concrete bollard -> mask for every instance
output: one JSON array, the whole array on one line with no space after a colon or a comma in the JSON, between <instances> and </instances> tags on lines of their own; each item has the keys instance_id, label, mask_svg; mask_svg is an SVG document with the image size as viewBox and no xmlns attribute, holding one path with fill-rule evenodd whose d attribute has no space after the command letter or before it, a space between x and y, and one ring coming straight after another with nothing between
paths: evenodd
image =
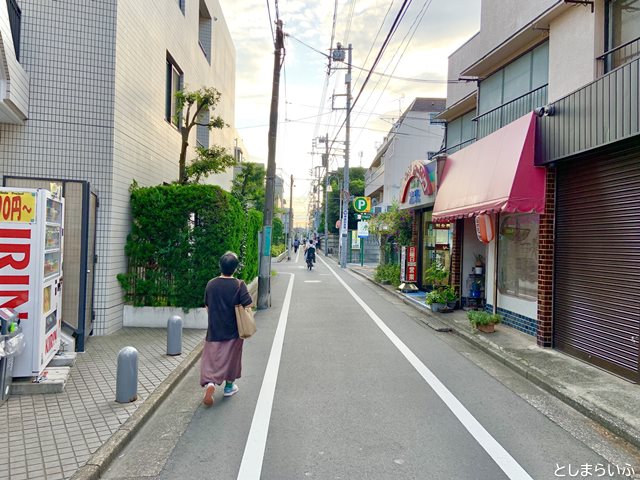
<instances>
[{"instance_id":1,"label":"concrete bollard","mask_svg":"<svg viewBox=\"0 0 640 480\"><path fill-rule=\"evenodd\" d=\"M180 316L174 315L168 319L167 326L167 355L180 355L182 352L182 335L183 321Z\"/></svg>"},{"instance_id":2,"label":"concrete bollard","mask_svg":"<svg viewBox=\"0 0 640 480\"><path fill-rule=\"evenodd\" d=\"M116 394L116 402L121 403L129 403L137 400L138 370L138 351L133 347L123 347L118 354L117 363Z\"/></svg>"}]
</instances>

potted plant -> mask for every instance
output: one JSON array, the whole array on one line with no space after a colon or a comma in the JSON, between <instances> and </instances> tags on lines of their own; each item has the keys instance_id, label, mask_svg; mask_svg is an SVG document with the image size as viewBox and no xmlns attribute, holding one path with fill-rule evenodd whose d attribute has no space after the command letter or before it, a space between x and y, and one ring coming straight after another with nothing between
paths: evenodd
<instances>
[{"instance_id":1,"label":"potted plant","mask_svg":"<svg viewBox=\"0 0 640 480\"><path fill-rule=\"evenodd\" d=\"M428 293L427 293L425 301L430 306L431 310L435 312L439 312L445 309L447 305L447 299L443 292L439 289L435 289Z\"/></svg>"},{"instance_id":2,"label":"potted plant","mask_svg":"<svg viewBox=\"0 0 640 480\"><path fill-rule=\"evenodd\" d=\"M447 286L442 292L446 300L447 307L450 309L455 309L458 300L458 296L455 290L452 286Z\"/></svg>"},{"instance_id":3,"label":"potted plant","mask_svg":"<svg viewBox=\"0 0 640 480\"><path fill-rule=\"evenodd\" d=\"M500 323L501 321L501 316L497 314L492 314L488 312L484 311L468 311L467 315L471 324L477 329L485 333L493 333L495 330L495 324Z\"/></svg>"},{"instance_id":4,"label":"potted plant","mask_svg":"<svg viewBox=\"0 0 640 480\"><path fill-rule=\"evenodd\" d=\"M437 262L433 262L430 266L425 272L425 278L424 276L425 283L431 285L433 289L437 289L437 288L446 284L448 273L446 269L440 267Z\"/></svg>"},{"instance_id":5,"label":"potted plant","mask_svg":"<svg viewBox=\"0 0 640 480\"><path fill-rule=\"evenodd\" d=\"M476 254L475 257L475 262L474 273L478 275L482 275L484 270L484 258L482 254Z\"/></svg>"}]
</instances>

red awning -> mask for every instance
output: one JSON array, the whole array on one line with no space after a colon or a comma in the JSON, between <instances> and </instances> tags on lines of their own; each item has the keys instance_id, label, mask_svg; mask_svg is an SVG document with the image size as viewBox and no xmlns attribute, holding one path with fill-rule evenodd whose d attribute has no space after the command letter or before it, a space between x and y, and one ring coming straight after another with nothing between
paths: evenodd
<instances>
[{"instance_id":1,"label":"red awning","mask_svg":"<svg viewBox=\"0 0 640 480\"><path fill-rule=\"evenodd\" d=\"M433 213L433 219L450 219L467 217L482 213L503 212L543 212L545 196L545 169L534 165L535 133L535 115L530 113L448 157L445 164L436 197Z\"/></svg>"}]
</instances>

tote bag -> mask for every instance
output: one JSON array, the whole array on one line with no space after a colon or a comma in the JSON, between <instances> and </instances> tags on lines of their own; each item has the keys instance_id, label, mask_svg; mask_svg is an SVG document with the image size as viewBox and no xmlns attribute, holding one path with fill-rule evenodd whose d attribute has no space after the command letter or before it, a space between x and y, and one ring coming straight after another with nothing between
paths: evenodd
<instances>
[{"instance_id":1,"label":"tote bag","mask_svg":"<svg viewBox=\"0 0 640 480\"><path fill-rule=\"evenodd\" d=\"M257 330L253 312L250 308L247 308L240 304L235 305L235 313L237 324L239 336L240 338L245 339L251 337ZM241 283L239 282L238 290L240 290Z\"/></svg>"}]
</instances>

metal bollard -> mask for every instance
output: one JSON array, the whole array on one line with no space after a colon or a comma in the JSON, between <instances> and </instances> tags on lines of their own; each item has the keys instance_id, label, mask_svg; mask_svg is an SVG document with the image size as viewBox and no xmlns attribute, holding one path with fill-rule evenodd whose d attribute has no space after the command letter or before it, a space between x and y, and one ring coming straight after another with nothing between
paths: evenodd
<instances>
[{"instance_id":1,"label":"metal bollard","mask_svg":"<svg viewBox=\"0 0 640 480\"><path fill-rule=\"evenodd\" d=\"M182 352L182 335L183 321L180 316L174 315L168 319L167 326L167 355L180 355Z\"/></svg>"},{"instance_id":2,"label":"metal bollard","mask_svg":"<svg viewBox=\"0 0 640 480\"><path fill-rule=\"evenodd\" d=\"M133 347L123 347L118 354L117 363L116 394L116 402L121 403L129 403L137 400L138 368L138 351Z\"/></svg>"}]
</instances>

